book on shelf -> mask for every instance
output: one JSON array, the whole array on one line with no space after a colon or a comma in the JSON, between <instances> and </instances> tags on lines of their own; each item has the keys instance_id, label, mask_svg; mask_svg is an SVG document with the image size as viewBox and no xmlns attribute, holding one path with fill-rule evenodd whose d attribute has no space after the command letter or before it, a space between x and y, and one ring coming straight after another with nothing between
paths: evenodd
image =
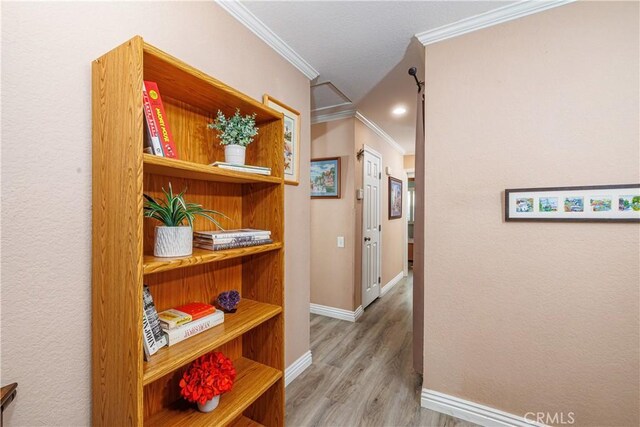
<instances>
[{"instance_id":1,"label":"book on shelf","mask_svg":"<svg viewBox=\"0 0 640 427\"><path fill-rule=\"evenodd\" d=\"M146 127L145 152L149 152L157 156L164 156L164 155L160 141L159 134L153 114L147 91L143 82L142 93L143 91L143 107Z\"/></svg>"},{"instance_id":2,"label":"book on shelf","mask_svg":"<svg viewBox=\"0 0 640 427\"><path fill-rule=\"evenodd\" d=\"M214 313L188 323L173 329L162 329L167 339L167 345L171 346L216 326L224 322L224 313L220 310L216 310Z\"/></svg>"},{"instance_id":3,"label":"book on shelf","mask_svg":"<svg viewBox=\"0 0 640 427\"><path fill-rule=\"evenodd\" d=\"M257 236L269 238L272 232L268 230L253 229L249 228L243 229L222 230L204 231L194 231L194 237L204 239L217 239L230 238L249 237L253 237Z\"/></svg>"},{"instance_id":4,"label":"book on shelf","mask_svg":"<svg viewBox=\"0 0 640 427\"><path fill-rule=\"evenodd\" d=\"M164 107L157 84L151 81L143 81L143 101L145 100L144 96L145 92L149 105L149 109L145 108L145 115L148 125L150 122L154 125L147 128L155 128L161 147L164 157L174 158L178 158L176 147L166 116ZM146 114L150 110L151 115Z\"/></svg>"},{"instance_id":5,"label":"book on shelf","mask_svg":"<svg viewBox=\"0 0 640 427\"><path fill-rule=\"evenodd\" d=\"M250 242L258 240L263 240L270 239L270 235L266 234L261 235L249 236L234 237L226 238L203 238L198 236L194 236L194 241L205 244L227 244L245 242Z\"/></svg>"},{"instance_id":6,"label":"book on shelf","mask_svg":"<svg viewBox=\"0 0 640 427\"><path fill-rule=\"evenodd\" d=\"M194 240L193 246L203 249L215 251L221 250L225 250L238 248L249 247L263 245L273 243L273 240L269 238L270 239L262 239L240 242L221 244L210 243L206 243L201 241Z\"/></svg>"},{"instance_id":7,"label":"book on shelf","mask_svg":"<svg viewBox=\"0 0 640 427\"><path fill-rule=\"evenodd\" d=\"M166 310L158 314L161 327L167 329L173 329L182 325L214 313L216 309L213 305L199 302L193 302L182 306Z\"/></svg>"},{"instance_id":8,"label":"book on shelf","mask_svg":"<svg viewBox=\"0 0 640 427\"><path fill-rule=\"evenodd\" d=\"M216 167L223 169L242 172L265 175L271 175L271 168L249 165L242 165L223 162L218 161L211 164L211 166Z\"/></svg>"},{"instance_id":9,"label":"book on shelf","mask_svg":"<svg viewBox=\"0 0 640 427\"><path fill-rule=\"evenodd\" d=\"M153 298L147 285L143 285L143 343L145 359L147 360L161 348L167 344L167 339L161 328L157 312L153 300Z\"/></svg>"}]
</instances>

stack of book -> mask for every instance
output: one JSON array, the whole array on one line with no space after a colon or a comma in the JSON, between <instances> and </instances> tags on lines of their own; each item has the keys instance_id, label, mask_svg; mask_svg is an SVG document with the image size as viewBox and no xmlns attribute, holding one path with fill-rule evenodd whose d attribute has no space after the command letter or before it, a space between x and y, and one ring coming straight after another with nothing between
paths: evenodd
<instances>
[{"instance_id":1,"label":"stack of book","mask_svg":"<svg viewBox=\"0 0 640 427\"><path fill-rule=\"evenodd\" d=\"M271 232L267 230L247 229L235 229L237 230L215 231L208 231L194 232L194 246L204 249L216 251L244 247L254 246L272 243Z\"/></svg>"},{"instance_id":2,"label":"stack of book","mask_svg":"<svg viewBox=\"0 0 640 427\"><path fill-rule=\"evenodd\" d=\"M161 348L167 345L167 339L161 329L157 311L156 310L152 296L147 285L144 285L143 294L143 343L145 360L148 360L150 356L156 353Z\"/></svg>"},{"instance_id":3,"label":"stack of book","mask_svg":"<svg viewBox=\"0 0 640 427\"><path fill-rule=\"evenodd\" d=\"M198 302L194 302L175 308L163 311L158 315L161 328L167 340L167 345L171 346L175 344L200 333L224 322L224 313L213 306L209 304Z\"/></svg>"},{"instance_id":4,"label":"stack of book","mask_svg":"<svg viewBox=\"0 0 640 427\"><path fill-rule=\"evenodd\" d=\"M222 162L216 162L210 165L218 168L256 174L267 175L271 175L271 168L265 167L248 165L244 165Z\"/></svg>"}]
</instances>

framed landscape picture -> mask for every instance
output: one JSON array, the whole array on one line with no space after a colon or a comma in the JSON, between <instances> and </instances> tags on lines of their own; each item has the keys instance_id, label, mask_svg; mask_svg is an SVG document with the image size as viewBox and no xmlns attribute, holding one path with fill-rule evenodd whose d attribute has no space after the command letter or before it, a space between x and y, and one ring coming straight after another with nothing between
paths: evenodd
<instances>
[{"instance_id":1,"label":"framed landscape picture","mask_svg":"<svg viewBox=\"0 0 640 427\"><path fill-rule=\"evenodd\" d=\"M300 126L300 113L287 105L265 94L263 97L263 103L269 107L284 114L284 135L283 144L284 166L284 176L285 184L294 185L299 185L299 168Z\"/></svg>"},{"instance_id":2,"label":"framed landscape picture","mask_svg":"<svg viewBox=\"0 0 640 427\"><path fill-rule=\"evenodd\" d=\"M334 158L319 158L311 160L310 178L311 194L311 199L320 198L340 198L340 179L341 173L339 156Z\"/></svg>"},{"instance_id":3,"label":"framed landscape picture","mask_svg":"<svg viewBox=\"0 0 640 427\"><path fill-rule=\"evenodd\" d=\"M505 221L569 221L640 222L640 184L624 184L622 185L610 185L567 187L512 189L505 190Z\"/></svg>"},{"instance_id":4,"label":"framed landscape picture","mask_svg":"<svg viewBox=\"0 0 640 427\"><path fill-rule=\"evenodd\" d=\"M402 189L403 185L402 181L396 178L390 177L388 182L389 188L389 192L388 196L389 200L389 219L397 219L402 217Z\"/></svg>"}]
</instances>

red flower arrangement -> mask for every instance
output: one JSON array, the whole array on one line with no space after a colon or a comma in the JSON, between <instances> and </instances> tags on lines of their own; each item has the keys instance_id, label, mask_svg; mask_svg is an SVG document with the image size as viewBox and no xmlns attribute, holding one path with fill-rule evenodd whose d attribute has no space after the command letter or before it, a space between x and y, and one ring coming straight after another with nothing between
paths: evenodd
<instances>
[{"instance_id":1,"label":"red flower arrangement","mask_svg":"<svg viewBox=\"0 0 640 427\"><path fill-rule=\"evenodd\" d=\"M213 352L202 356L193 362L191 366L185 372L179 384L181 389L181 395L188 401L204 404L209 400L218 395L222 394L231 390L236 376L236 371L230 359L219 352Z\"/></svg>"}]
</instances>

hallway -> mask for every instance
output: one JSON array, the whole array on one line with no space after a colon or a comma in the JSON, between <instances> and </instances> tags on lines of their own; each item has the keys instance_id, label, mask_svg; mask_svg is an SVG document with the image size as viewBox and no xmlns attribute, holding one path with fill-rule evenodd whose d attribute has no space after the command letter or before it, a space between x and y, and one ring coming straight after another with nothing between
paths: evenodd
<instances>
[{"instance_id":1,"label":"hallway","mask_svg":"<svg viewBox=\"0 0 640 427\"><path fill-rule=\"evenodd\" d=\"M311 348L314 364L288 386L286 392L286 424L291 427L314 426L428 426L467 427L471 424L420 407L421 380L412 370L411 350L412 338L411 334L412 278L411 273L383 297L370 305L358 322L352 323L311 314Z\"/></svg>"}]
</instances>

